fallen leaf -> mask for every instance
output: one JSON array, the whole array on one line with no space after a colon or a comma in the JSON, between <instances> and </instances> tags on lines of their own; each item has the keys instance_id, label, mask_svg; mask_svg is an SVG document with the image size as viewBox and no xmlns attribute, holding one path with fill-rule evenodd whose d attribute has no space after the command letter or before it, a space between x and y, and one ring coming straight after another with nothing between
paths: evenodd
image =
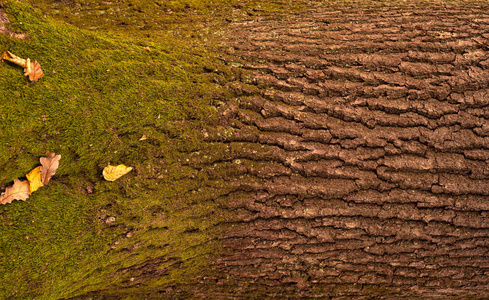
<instances>
[{"instance_id":1,"label":"fallen leaf","mask_svg":"<svg viewBox=\"0 0 489 300\"><path fill-rule=\"evenodd\" d=\"M42 183L41 176L41 166L38 166L27 174L26 177L29 182L30 189L30 193L31 193L37 190L45 184Z\"/></svg>"},{"instance_id":2,"label":"fallen leaf","mask_svg":"<svg viewBox=\"0 0 489 300\"><path fill-rule=\"evenodd\" d=\"M140 137L139 141L143 141L147 139L147 137L144 133L141 138Z\"/></svg>"},{"instance_id":3,"label":"fallen leaf","mask_svg":"<svg viewBox=\"0 0 489 300\"><path fill-rule=\"evenodd\" d=\"M44 75L40 65L37 61L31 62L29 58L25 59L23 59L19 57L8 51L4 51L2 55L2 59L9 61L20 66L24 68L24 76L29 76L29 80L33 81L37 81L39 79Z\"/></svg>"},{"instance_id":4,"label":"fallen leaf","mask_svg":"<svg viewBox=\"0 0 489 300\"><path fill-rule=\"evenodd\" d=\"M0 196L0 204L5 204L10 203L14 200L21 200L25 201L29 196L30 192L29 182L27 181L22 181L18 179L15 179L14 182L13 186L7 188Z\"/></svg>"},{"instance_id":5,"label":"fallen leaf","mask_svg":"<svg viewBox=\"0 0 489 300\"><path fill-rule=\"evenodd\" d=\"M46 153L46 157L41 157L40 160L41 165L42 165L40 169L41 175L41 182L45 185L47 185L52 176L54 175L59 166L59 160L61 159L61 155L55 155L55 153L48 152Z\"/></svg>"},{"instance_id":6,"label":"fallen leaf","mask_svg":"<svg viewBox=\"0 0 489 300\"><path fill-rule=\"evenodd\" d=\"M109 165L103 169L103 176L105 180L110 181L114 181L118 179L129 172L133 169L132 167L128 167L122 164L117 166L113 166Z\"/></svg>"},{"instance_id":7,"label":"fallen leaf","mask_svg":"<svg viewBox=\"0 0 489 300\"><path fill-rule=\"evenodd\" d=\"M29 76L29 80L36 82L39 79L43 77L43 75L44 75L40 65L37 61L32 62L31 63L29 59L27 59L27 66L29 66L24 69L24 76Z\"/></svg>"},{"instance_id":8,"label":"fallen leaf","mask_svg":"<svg viewBox=\"0 0 489 300\"><path fill-rule=\"evenodd\" d=\"M20 66L25 68L26 66L26 60L19 57L8 51L4 51L2 55L2 59L5 60L9 61Z\"/></svg>"}]
</instances>

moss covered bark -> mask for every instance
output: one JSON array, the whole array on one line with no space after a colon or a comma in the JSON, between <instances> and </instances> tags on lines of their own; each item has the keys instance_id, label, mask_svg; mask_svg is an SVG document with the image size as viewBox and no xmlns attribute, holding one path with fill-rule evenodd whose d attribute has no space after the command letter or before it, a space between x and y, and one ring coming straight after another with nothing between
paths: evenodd
<instances>
[{"instance_id":1,"label":"moss covered bark","mask_svg":"<svg viewBox=\"0 0 489 300\"><path fill-rule=\"evenodd\" d=\"M12 22L6 25L12 34L0 35L1 47L40 62L46 75L38 83L27 82L19 68L4 62L0 66L0 184L3 188L32 169L47 150L62 154L61 166L49 185L35 192L28 200L0 207L0 299L52 299L281 298L383 298L487 298L488 179L487 88L487 3L453 1L400 3L392 1L187 1L85 1L77 0L21 2L10 0L0 4ZM101 171L108 163L131 165L135 170L114 183L102 180Z\"/></svg>"}]
</instances>

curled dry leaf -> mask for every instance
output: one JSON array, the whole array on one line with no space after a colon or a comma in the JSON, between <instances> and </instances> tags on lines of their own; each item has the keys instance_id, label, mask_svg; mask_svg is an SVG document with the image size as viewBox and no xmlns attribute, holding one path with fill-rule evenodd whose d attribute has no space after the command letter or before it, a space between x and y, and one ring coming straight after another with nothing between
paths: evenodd
<instances>
[{"instance_id":1,"label":"curled dry leaf","mask_svg":"<svg viewBox=\"0 0 489 300\"><path fill-rule=\"evenodd\" d=\"M15 64L25 68L27 63L27 61L26 60L19 57L8 51L4 51L2 55L2 59L5 60L9 61Z\"/></svg>"},{"instance_id":2,"label":"curled dry leaf","mask_svg":"<svg viewBox=\"0 0 489 300\"><path fill-rule=\"evenodd\" d=\"M128 167L122 164L117 166L113 166L109 165L103 169L103 177L108 181L114 181L118 179L129 172L133 169L132 167Z\"/></svg>"},{"instance_id":3,"label":"curled dry leaf","mask_svg":"<svg viewBox=\"0 0 489 300\"><path fill-rule=\"evenodd\" d=\"M40 162L42 166L40 167L41 179L42 184L46 185L55 173L59 166L59 160L61 159L61 155L55 155L55 153L48 152L46 153L46 157L42 157L40 158Z\"/></svg>"},{"instance_id":4,"label":"curled dry leaf","mask_svg":"<svg viewBox=\"0 0 489 300\"><path fill-rule=\"evenodd\" d=\"M24 68L24 76L29 76L29 80L33 81L37 81L39 79L44 75L40 65L37 61L31 62L29 58L25 59L23 59L19 57L8 51L4 51L2 55L2 59L9 61L20 66Z\"/></svg>"},{"instance_id":5,"label":"curled dry leaf","mask_svg":"<svg viewBox=\"0 0 489 300\"><path fill-rule=\"evenodd\" d=\"M45 184L42 183L41 176L41 166L38 166L27 174L26 177L29 183L30 189L30 193L31 193L37 190Z\"/></svg>"},{"instance_id":6,"label":"curled dry leaf","mask_svg":"<svg viewBox=\"0 0 489 300\"><path fill-rule=\"evenodd\" d=\"M14 200L21 200L25 201L29 196L30 192L29 182L27 181L22 181L18 179L15 179L14 182L13 186L7 188L0 196L0 204L5 204L10 203Z\"/></svg>"}]
</instances>

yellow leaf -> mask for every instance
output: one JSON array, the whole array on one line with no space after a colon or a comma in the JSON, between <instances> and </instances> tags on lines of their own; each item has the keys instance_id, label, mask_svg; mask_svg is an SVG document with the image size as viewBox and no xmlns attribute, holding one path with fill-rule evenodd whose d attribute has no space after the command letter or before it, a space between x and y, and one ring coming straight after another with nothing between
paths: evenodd
<instances>
[{"instance_id":1,"label":"yellow leaf","mask_svg":"<svg viewBox=\"0 0 489 300\"><path fill-rule=\"evenodd\" d=\"M5 204L10 203L14 200L24 200L24 201L28 198L30 193L29 182L27 181L22 181L18 179L15 179L14 182L13 186L6 188L5 192L3 192L0 196L0 204Z\"/></svg>"},{"instance_id":2,"label":"yellow leaf","mask_svg":"<svg viewBox=\"0 0 489 300\"><path fill-rule=\"evenodd\" d=\"M103 177L108 181L114 181L118 179L129 172L133 169L132 167L128 167L122 164L117 166L113 166L109 165L103 169Z\"/></svg>"},{"instance_id":3,"label":"yellow leaf","mask_svg":"<svg viewBox=\"0 0 489 300\"><path fill-rule=\"evenodd\" d=\"M27 174L26 177L28 179L30 187L30 193L31 193L37 190L45 184L42 183L41 176L41 166L39 166L34 169Z\"/></svg>"}]
</instances>

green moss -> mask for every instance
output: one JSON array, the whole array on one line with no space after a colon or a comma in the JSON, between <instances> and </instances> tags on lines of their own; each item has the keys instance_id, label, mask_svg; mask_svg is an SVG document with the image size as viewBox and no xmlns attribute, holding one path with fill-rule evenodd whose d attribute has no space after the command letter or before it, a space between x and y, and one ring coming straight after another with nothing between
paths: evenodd
<instances>
[{"instance_id":1,"label":"green moss","mask_svg":"<svg viewBox=\"0 0 489 300\"><path fill-rule=\"evenodd\" d=\"M227 190L197 174L196 168L184 163L190 153L203 147L199 129L217 122L217 111L211 107L212 93L220 91L211 74L204 71L207 66L222 67L207 51L200 36L184 41L192 26L201 27L186 21L200 18L224 1L167 1L162 9L170 9L175 13L163 16L165 28L182 32L177 36L153 28L124 30L114 25L118 18L125 17L120 11L111 18L84 18L93 14L88 8L101 1L34 1L42 8L58 14L69 12L76 27L50 17L26 3L11 0L1 4L11 20L9 27L15 31L29 33L29 40L17 40L0 34L1 50L9 50L22 57L39 61L46 75L36 83L30 82L23 76L23 69L6 62L0 63L0 183L2 190L16 178L22 177L39 164L39 157L51 150L62 155L59 169L49 184L32 194L26 202L17 201L0 207L0 271L2 278L1 299L55 299L72 297L96 290L106 290L107 294L132 292L132 278L138 278L138 271L130 268L159 257L181 261L180 267L174 269L162 261L155 269L169 268L166 275L143 279L148 290L173 282L185 281L206 264L209 255L217 251L219 245L210 242L216 233L215 225L228 217L215 211L219 209L212 199ZM134 167L133 171L115 182L105 182L100 172L109 163L114 165L121 163ZM123 10L131 7L150 11L146 1L113 1ZM136 22L137 9L128 16L127 23ZM53 8L62 3L72 3L59 8L59 13ZM104 28L86 30L96 24ZM144 133L148 140L139 140ZM174 29L184 23L186 28ZM80 14L70 14L77 9Z\"/></svg>"}]
</instances>

